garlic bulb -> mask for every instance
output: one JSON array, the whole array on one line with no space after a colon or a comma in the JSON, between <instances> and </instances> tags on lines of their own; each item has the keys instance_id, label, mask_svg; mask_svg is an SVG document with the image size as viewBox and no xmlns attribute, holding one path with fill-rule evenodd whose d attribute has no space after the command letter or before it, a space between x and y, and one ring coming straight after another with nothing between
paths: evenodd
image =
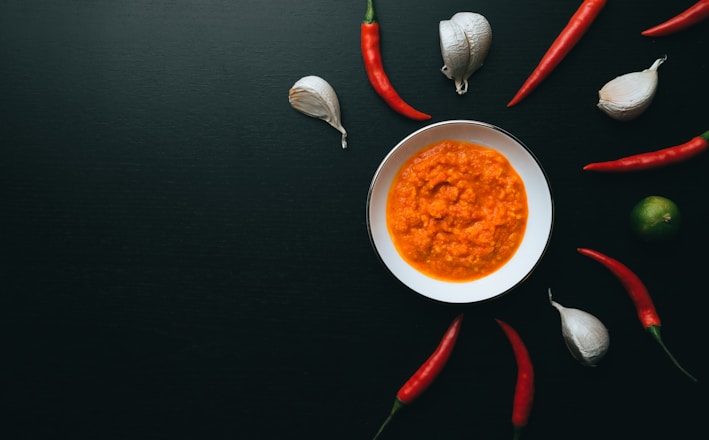
<instances>
[{"instance_id":1,"label":"garlic bulb","mask_svg":"<svg viewBox=\"0 0 709 440\"><path fill-rule=\"evenodd\" d=\"M471 12L460 12L453 15L450 20L444 20L439 22L440 47L444 64L440 71L448 78L454 80L457 94L462 95L467 92L468 78L481 67L490 49L492 38L492 32L490 24L483 15Z\"/></svg>"},{"instance_id":2,"label":"garlic bulb","mask_svg":"<svg viewBox=\"0 0 709 440\"><path fill-rule=\"evenodd\" d=\"M562 333L565 342L572 356L586 366L595 366L605 355L609 347L609 334L607 329L603 323L593 315L582 310L571 308L566 308L552 300L551 288L548 292L550 304L559 311L561 317Z\"/></svg>"},{"instance_id":3,"label":"garlic bulb","mask_svg":"<svg viewBox=\"0 0 709 440\"><path fill-rule=\"evenodd\" d=\"M331 85L321 77L310 75L300 79L293 85L289 91L289 102L293 108L311 117L322 119L338 130L342 135L342 149L347 148L347 134L345 129L340 122L340 108L339 101L335 92Z\"/></svg>"},{"instance_id":4,"label":"garlic bulb","mask_svg":"<svg viewBox=\"0 0 709 440\"><path fill-rule=\"evenodd\" d=\"M619 76L605 84L599 91L599 101L597 105L601 110L616 120L625 121L636 118L648 108L655 95L658 82L658 68L668 58L665 56L656 60L649 68L642 71L629 73Z\"/></svg>"}]
</instances>

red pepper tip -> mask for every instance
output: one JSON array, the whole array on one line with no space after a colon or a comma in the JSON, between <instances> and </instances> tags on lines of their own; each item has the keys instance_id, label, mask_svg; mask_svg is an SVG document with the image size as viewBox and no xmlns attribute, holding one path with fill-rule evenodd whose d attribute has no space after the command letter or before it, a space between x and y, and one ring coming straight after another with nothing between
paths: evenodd
<instances>
[{"instance_id":1,"label":"red pepper tip","mask_svg":"<svg viewBox=\"0 0 709 440\"><path fill-rule=\"evenodd\" d=\"M418 114L414 113L415 114L405 114L405 116L407 116L412 119L422 121L429 120L433 117L431 115L418 111L414 110L414 112L418 112Z\"/></svg>"},{"instance_id":2,"label":"red pepper tip","mask_svg":"<svg viewBox=\"0 0 709 440\"><path fill-rule=\"evenodd\" d=\"M663 30L658 27L654 27L645 30L641 32L641 36L650 37L652 38L657 37L661 37L666 36L672 33L674 33L666 30Z\"/></svg>"}]
</instances>

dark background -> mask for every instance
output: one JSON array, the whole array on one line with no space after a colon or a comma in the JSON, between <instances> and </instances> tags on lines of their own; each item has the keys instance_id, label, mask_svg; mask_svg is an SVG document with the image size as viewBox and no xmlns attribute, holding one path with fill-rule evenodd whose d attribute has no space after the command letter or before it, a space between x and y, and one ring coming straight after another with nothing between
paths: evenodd
<instances>
[{"instance_id":1,"label":"dark background","mask_svg":"<svg viewBox=\"0 0 709 440\"><path fill-rule=\"evenodd\" d=\"M525 439L689 438L704 430L706 407L706 279L708 155L674 167L639 174L607 175L582 172L583 164L679 144L707 130L709 22L666 38L644 38L639 32L688 8L694 1L610 1L584 38L545 82L516 108L505 106L582 1L377 1L385 66L401 97L436 120L473 119L498 125L521 139L539 157L551 182L556 211L553 238L541 264L525 283L504 297L483 304L451 305L432 302L408 290L381 265L369 243L365 215L368 186L380 161L400 139L427 124L409 120L391 111L369 86L360 56L359 29L366 1L88 0L0 0L0 436L9 439L197 439L370 439L390 410L396 391L432 351L454 315L466 312L463 330L448 367L422 398L396 416L380 439L509 439L516 368L510 346L493 318L508 321L524 338L536 367L536 399ZM456 96L453 83L442 75L437 23L460 11L480 12L491 22L494 44L483 68L472 77L467 95ZM639 324L632 304L619 282L601 266L575 252L577 246L596 248L626 263L647 283L663 321L664 340L683 365L700 379L696 385L681 374ZM644 69L666 53L656 98L649 110L634 122L616 122L595 108L598 88L617 75ZM570 356L562 340L559 316L546 299L549 286L560 303L596 314L611 331L611 349L598 368L584 368ZM638 200L653 193L674 199L684 215L681 235L666 247L642 245L628 231L628 212ZM287 102L288 88L309 73L323 77L337 90L350 149L342 151L339 134L325 123L294 111Z\"/></svg>"}]
</instances>

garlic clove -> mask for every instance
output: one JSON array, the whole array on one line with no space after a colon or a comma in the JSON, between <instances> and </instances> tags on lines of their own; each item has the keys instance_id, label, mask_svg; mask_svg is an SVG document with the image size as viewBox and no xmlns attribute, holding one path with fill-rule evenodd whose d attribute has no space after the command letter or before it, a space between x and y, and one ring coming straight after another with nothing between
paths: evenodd
<instances>
[{"instance_id":1,"label":"garlic clove","mask_svg":"<svg viewBox=\"0 0 709 440\"><path fill-rule=\"evenodd\" d=\"M599 91L599 99L597 107L614 119L621 121L626 121L634 119L644 112L650 105L656 93L658 82L658 68L668 58L665 56L656 60L649 68L642 71L629 73L619 76L605 84Z\"/></svg>"},{"instance_id":2,"label":"garlic clove","mask_svg":"<svg viewBox=\"0 0 709 440\"><path fill-rule=\"evenodd\" d=\"M340 107L338 98L332 86L325 80L319 76L311 75L300 79L290 88L288 97L290 105L295 109L311 117L322 119L338 130L342 134L341 143L343 149L347 148L347 133L340 121Z\"/></svg>"},{"instance_id":3,"label":"garlic clove","mask_svg":"<svg viewBox=\"0 0 709 440\"><path fill-rule=\"evenodd\" d=\"M467 92L467 82L463 78L463 74L467 69L469 58L469 44L464 31L459 25L449 20L439 21L439 31L441 52L444 63L441 71L448 79L455 80L456 90L459 94L463 94Z\"/></svg>"},{"instance_id":4,"label":"garlic clove","mask_svg":"<svg viewBox=\"0 0 709 440\"><path fill-rule=\"evenodd\" d=\"M567 308L552 300L551 288L548 293L550 304L557 309L561 317L562 331L562 335L566 345L573 357L585 366L596 366L601 359L606 355L610 343L608 330L602 322L595 316L587 312L577 309L571 308Z\"/></svg>"},{"instance_id":5,"label":"garlic clove","mask_svg":"<svg viewBox=\"0 0 709 440\"><path fill-rule=\"evenodd\" d=\"M490 49L492 38L491 28L486 18L480 14L469 12L458 12L452 16L450 20L439 21L439 32L441 52L444 64L441 70L444 75L455 82L456 92L460 95L467 93L468 81L469 77L481 67Z\"/></svg>"},{"instance_id":6,"label":"garlic clove","mask_svg":"<svg viewBox=\"0 0 709 440\"><path fill-rule=\"evenodd\" d=\"M468 41L469 53L469 59L465 78L468 78L483 65L485 59L490 49L492 40L492 31L489 23L483 15L470 12L459 12L452 17L451 21L458 24L463 30Z\"/></svg>"}]
</instances>

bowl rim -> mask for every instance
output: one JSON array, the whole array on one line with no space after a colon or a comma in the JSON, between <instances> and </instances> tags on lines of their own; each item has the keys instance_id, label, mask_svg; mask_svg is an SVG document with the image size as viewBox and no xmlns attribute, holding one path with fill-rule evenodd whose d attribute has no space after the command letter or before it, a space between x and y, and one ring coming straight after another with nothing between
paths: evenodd
<instances>
[{"instance_id":1,"label":"bowl rim","mask_svg":"<svg viewBox=\"0 0 709 440\"><path fill-rule=\"evenodd\" d=\"M387 153L378 166L374 174L368 190L366 208L366 222L370 242L379 260L397 280L410 289L422 296L438 302L463 304L489 301L500 297L515 289L529 277L539 265L550 245L555 217L554 199L549 178L541 163L532 150L518 138L503 128L481 121L462 119L454 119L432 123L416 130L403 138ZM431 131L439 130L446 126L467 126L506 138L534 166L532 172L536 180L543 181L543 203L547 204L548 212L542 213L544 236L531 239L537 241L532 264L528 264L515 275L515 281L503 283L503 287L499 288L488 294L464 295L453 296L441 292L453 290L460 291L475 284L489 287L485 285L495 281L494 274L501 272L502 268L483 278L465 282L437 280L418 272L405 262L394 248L395 256L385 256L379 247L372 220L373 198L382 174L394 156L413 140ZM408 154L396 168L395 175L406 160L426 146L439 140L456 138L449 136L444 136L420 146ZM416 280L404 279L395 266L409 266L405 271L415 275ZM523 243L528 239L529 221ZM481 144L485 146L500 151L493 145ZM415 283L418 281L425 285L423 288ZM519 248L510 261L519 253ZM530 195L527 187L528 204ZM386 195L388 195L390 188L386 188ZM525 178L525 188L529 182ZM496 277L504 276L504 272ZM456 140L469 141L465 139Z\"/></svg>"}]
</instances>

